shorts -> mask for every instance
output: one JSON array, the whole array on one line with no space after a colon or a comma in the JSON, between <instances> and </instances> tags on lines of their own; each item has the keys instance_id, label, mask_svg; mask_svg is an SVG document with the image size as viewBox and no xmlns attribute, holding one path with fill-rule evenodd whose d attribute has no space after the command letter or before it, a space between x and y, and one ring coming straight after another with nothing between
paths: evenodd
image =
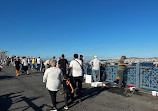
<instances>
[{"instance_id":1,"label":"shorts","mask_svg":"<svg viewBox=\"0 0 158 111\"><path fill-rule=\"evenodd\" d=\"M28 66L23 66L23 70L26 71L28 70Z\"/></svg>"}]
</instances>

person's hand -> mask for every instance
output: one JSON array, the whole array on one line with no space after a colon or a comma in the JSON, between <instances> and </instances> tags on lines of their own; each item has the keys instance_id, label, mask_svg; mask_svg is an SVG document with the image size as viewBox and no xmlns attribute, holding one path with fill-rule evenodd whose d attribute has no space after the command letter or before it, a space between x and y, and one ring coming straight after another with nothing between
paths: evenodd
<instances>
[{"instance_id":1,"label":"person's hand","mask_svg":"<svg viewBox=\"0 0 158 111\"><path fill-rule=\"evenodd\" d=\"M74 89L72 89L71 93L74 93Z\"/></svg>"}]
</instances>

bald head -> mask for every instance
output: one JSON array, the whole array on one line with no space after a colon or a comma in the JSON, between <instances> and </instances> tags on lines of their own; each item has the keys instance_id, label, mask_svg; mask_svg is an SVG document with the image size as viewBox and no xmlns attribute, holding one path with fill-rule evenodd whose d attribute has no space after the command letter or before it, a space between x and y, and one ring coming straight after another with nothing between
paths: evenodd
<instances>
[{"instance_id":1,"label":"bald head","mask_svg":"<svg viewBox=\"0 0 158 111\"><path fill-rule=\"evenodd\" d=\"M56 61L55 60L51 60L50 63L51 66L54 67L56 66Z\"/></svg>"}]
</instances>

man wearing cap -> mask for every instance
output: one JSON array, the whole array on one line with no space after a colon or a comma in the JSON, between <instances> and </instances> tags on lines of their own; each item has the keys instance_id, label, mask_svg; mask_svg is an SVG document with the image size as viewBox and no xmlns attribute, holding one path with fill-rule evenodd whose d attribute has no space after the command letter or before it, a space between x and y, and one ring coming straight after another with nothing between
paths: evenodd
<instances>
[{"instance_id":1,"label":"man wearing cap","mask_svg":"<svg viewBox=\"0 0 158 111\"><path fill-rule=\"evenodd\" d=\"M100 67L101 61L97 59L97 56L94 56L94 58L90 63L92 66L92 79L94 82L99 81L100 81Z\"/></svg>"},{"instance_id":2,"label":"man wearing cap","mask_svg":"<svg viewBox=\"0 0 158 111\"><path fill-rule=\"evenodd\" d=\"M122 56L118 63L118 67L117 71L119 76L119 82L118 87L121 88L122 87L122 83L124 83L124 76L125 66L129 65L124 63L124 62L126 58L126 56Z\"/></svg>"}]
</instances>

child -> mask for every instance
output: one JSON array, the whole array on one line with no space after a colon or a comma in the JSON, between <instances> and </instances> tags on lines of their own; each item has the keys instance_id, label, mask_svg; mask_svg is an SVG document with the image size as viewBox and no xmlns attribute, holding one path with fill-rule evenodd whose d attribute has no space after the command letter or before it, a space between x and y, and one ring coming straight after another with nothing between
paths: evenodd
<instances>
[{"instance_id":1,"label":"child","mask_svg":"<svg viewBox=\"0 0 158 111\"><path fill-rule=\"evenodd\" d=\"M74 90L71 83L70 82L69 78L67 77L69 76L64 75L63 81L62 84L63 89L64 93L63 92L65 102L65 106L64 109L67 110L68 110L68 100L70 95L73 95L69 93L73 93L74 91Z\"/></svg>"}]
</instances>

